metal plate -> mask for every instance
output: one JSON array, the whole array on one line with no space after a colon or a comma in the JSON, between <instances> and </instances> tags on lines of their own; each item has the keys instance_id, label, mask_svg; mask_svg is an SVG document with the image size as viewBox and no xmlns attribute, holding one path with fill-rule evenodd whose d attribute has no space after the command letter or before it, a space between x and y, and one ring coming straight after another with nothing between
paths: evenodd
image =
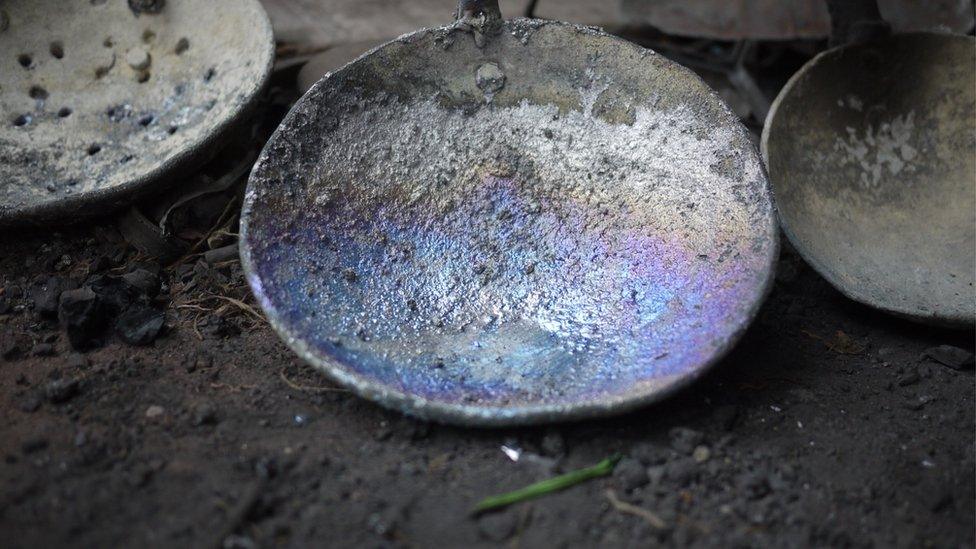
<instances>
[{"instance_id":1,"label":"metal plate","mask_svg":"<svg viewBox=\"0 0 976 549\"><path fill-rule=\"evenodd\" d=\"M732 346L754 316L768 288L777 249L777 230L763 166L745 130L722 102L696 75L652 52L593 29L561 23L514 20L479 50L471 35L448 28L422 31L387 44L318 82L293 109L264 150L251 175L242 216L242 258L250 285L274 328L297 354L362 396L419 417L469 425L513 425L614 414L657 400L696 378Z\"/></svg>"},{"instance_id":2,"label":"metal plate","mask_svg":"<svg viewBox=\"0 0 976 549\"><path fill-rule=\"evenodd\" d=\"M219 137L250 108L270 73L274 44L268 19L257 0L239 0L228 10L209 0L167 0L158 13L136 12L126 0L10 0L0 3L0 193L0 224L63 222L103 213L134 199L137 193L155 190L202 162Z\"/></svg>"},{"instance_id":3,"label":"metal plate","mask_svg":"<svg viewBox=\"0 0 976 549\"><path fill-rule=\"evenodd\" d=\"M853 299L888 312L936 324L972 326L976 312L974 281L976 274L976 154L976 41L971 37L929 34L908 34L865 45L849 46L825 52L806 65L784 88L770 113L762 141L784 230L799 252L832 284Z\"/></svg>"},{"instance_id":4,"label":"metal plate","mask_svg":"<svg viewBox=\"0 0 976 549\"><path fill-rule=\"evenodd\" d=\"M537 17L616 27L650 26L671 35L728 40L788 40L800 38L822 38L829 36L831 23L825 0L612 0L608 2L595 2L591 0L539 0L534 13ZM935 30L966 33L974 27L974 5L972 0L877 0L882 17L898 32ZM330 0L309 0L323 2Z\"/></svg>"}]
</instances>

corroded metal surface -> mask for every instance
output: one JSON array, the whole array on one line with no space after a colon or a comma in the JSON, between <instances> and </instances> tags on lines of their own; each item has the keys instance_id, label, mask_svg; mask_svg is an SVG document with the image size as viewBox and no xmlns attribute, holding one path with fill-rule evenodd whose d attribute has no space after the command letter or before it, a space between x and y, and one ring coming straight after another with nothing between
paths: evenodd
<instances>
[{"instance_id":1,"label":"corroded metal surface","mask_svg":"<svg viewBox=\"0 0 976 549\"><path fill-rule=\"evenodd\" d=\"M767 290L777 249L775 221L763 166L743 127L699 77L650 51L592 29L560 23L513 20L479 50L470 34L446 28L422 31L390 42L322 80L298 103L266 147L251 176L242 217L242 257L250 285L275 329L295 352L358 394L419 417L473 425L524 424L618 413L660 398L699 376L732 346L754 315Z\"/></svg>"},{"instance_id":2,"label":"corroded metal surface","mask_svg":"<svg viewBox=\"0 0 976 549\"><path fill-rule=\"evenodd\" d=\"M539 0L534 12L537 17L613 27L647 25L654 27L667 34L725 40L777 40L826 37L830 32L831 24L824 0L613 0L602 2L587 0ZM877 0L884 19L898 32L929 31L970 32L974 23L974 8L972 0ZM330 0L308 0L322 2Z\"/></svg>"},{"instance_id":3,"label":"corroded metal surface","mask_svg":"<svg viewBox=\"0 0 976 549\"><path fill-rule=\"evenodd\" d=\"M976 179L976 43L972 37L928 34L900 35L874 43L840 48L823 53L796 74L777 98L763 134L763 152L767 160L783 227L797 249L827 279L850 298L893 313L933 323L972 326L976 312Z\"/></svg>"},{"instance_id":4,"label":"corroded metal surface","mask_svg":"<svg viewBox=\"0 0 976 549\"><path fill-rule=\"evenodd\" d=\"M179 173L193 168L252 104L270 72L274 46L269 22L257 0L240 0L229 10L207 0L173 0L151 4L162 8L133 10L127 0L88 1L10 0L0 4L0 132L0 224L66 222L103 213L174 179Z\"/></svg>"}]
</instances>

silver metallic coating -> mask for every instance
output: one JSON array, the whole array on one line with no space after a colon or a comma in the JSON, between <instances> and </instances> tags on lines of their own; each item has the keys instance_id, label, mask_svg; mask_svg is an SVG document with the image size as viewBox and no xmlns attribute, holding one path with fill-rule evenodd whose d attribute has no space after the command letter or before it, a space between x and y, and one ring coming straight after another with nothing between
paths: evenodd
<instances>
[{"instance_id":1,"label":"silver metallic coating","mask_svg":"<svg viewBox=\"0 0 976 549\"><path fill-rule=\"evenodd\" d=\"M127 0L93 2L78 0L8 0L0 3L0 16L8 22L0 33L0 225L62 223L105 213L171 183L198 166L251 107L269 75L275 50L269 21L258 0L235 0L232 7L208 0L167 0L159 13L133 12Z\"/></svg>"},{"instance_id":2,"label":"silver metallic coating","mask_svg":"<svg viewBox=\"0 0 976 549\"><path fill-rule=\"evenodd\" d=\"M362 396L422 418L472 425L514 425L615 414L658 399L698 377L733 345L755 314L767 290L777 250L777 231L764 169L741 124L697 76L650 51L587 27L516 19L479 49L470 34L447 28L421 31L386 44L320 81L298 103L263 151L249 182L242 219L242 257L250 285L274 328L297 354Z\"/></svg>"},{"instance_id":3,"label":"silver metallic coating","mask_svg":"<svg viewBox=\"0 0 976 549\"><path fill-rule=\"evenodd\" d=\"M869 44L847 46L822 53L793 77L776 100L767 122L762 143L784 231L804 258L833 285L854 300L900 316L939 325L972 326L976 317L976 54L976 41L972 37L934 34L904 34Z\"/></svg>"}]
</instances>

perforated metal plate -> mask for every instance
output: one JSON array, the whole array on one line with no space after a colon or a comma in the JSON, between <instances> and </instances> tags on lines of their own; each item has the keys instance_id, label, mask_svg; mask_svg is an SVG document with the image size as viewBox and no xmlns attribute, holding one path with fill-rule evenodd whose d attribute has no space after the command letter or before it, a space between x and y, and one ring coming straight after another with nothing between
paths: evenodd
<instances>
[{"instance_id":1,"label":"perforated metal plate","mask_svg":"<svg viewBox=\"0 0 976 549\"><path fill-rule=\"evenodd\" d=\"M268 20L257 0L238 0L227 4L205 0L131 1L131 5L151 6L148 10L135 9L125 0L4 0L0 10L0 224L62 222L107 212L134 199L136 194L157 190L199 164L219 141L219 137L250 108L270 73L274 44Z\"/></svg>"}]
</instances>

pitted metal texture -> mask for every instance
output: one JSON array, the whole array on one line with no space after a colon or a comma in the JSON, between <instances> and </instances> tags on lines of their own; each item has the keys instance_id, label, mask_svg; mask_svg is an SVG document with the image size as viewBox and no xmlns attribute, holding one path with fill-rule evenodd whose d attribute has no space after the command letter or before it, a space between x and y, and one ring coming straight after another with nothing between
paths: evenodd
<instances>
[{"instance_id":1,"label":"pitted metal texture","mask_svg":"<svg viewBox=\"0 0 976 549\"><path fill-rule=\"evenodd\" d=\"M590 28L558 23L514 19L480 49L469 34L448 27L418 32L384 45L319 82L294 108L262 153L249 182L242 222L242 255L249 282L270 321L289 346L314 366L366 397L422 418L472 425L524 424L618 413L660 398L697 377L732 346L754 315L767 290L777 249L776 225L763 166L743 127L699 77L650 51Z\"/></svg>"},{"instance_id":2,"label":"pitted metal texture","mask_svg":"<svg viewBox=\"0 0 976 549\"><path fill-rule=\"evenodd\" d=\"M976 130L976 40L966 36L931 34L904 34L865 44L841 47L821 54L794 76L774 103L762 138L783 229L803 257L831 283L852 299L897 315L939 325L972 326L976 317Z\"/></svg>"},{"instance_id":3,"label":"pitted metal texture","mask_svg":"<svg viewBox=\"0 0 976 549\"><path fill-rule=\"evenodd\" d=\"M10 0L0 3L0 17L4 21L0 36L0 225L63 223L105 213L169 184L196 167L248 111L269 76L275 45L267 17L257 0L238 0L232 9L222 9L220 3L203 0L171 0L154 3L132 3L125 0Z\"/></svg>"}]
</instances>

